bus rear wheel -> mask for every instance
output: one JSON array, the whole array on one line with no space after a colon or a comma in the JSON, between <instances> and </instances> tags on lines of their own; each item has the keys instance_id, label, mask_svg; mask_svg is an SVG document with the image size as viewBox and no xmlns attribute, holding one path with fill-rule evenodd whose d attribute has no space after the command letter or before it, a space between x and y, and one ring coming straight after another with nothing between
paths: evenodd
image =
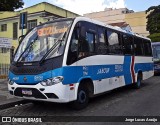
<instances>
[{"instance_id":1,"label":"bus rear wheel","mask_svg":"<svg viewBox=\"0 0 160 125\"><path fill-rule=\"evenodd\" d=\"M139 73L137 77L137 81L134 85L134 88L139 89L141 87L142 77L142 73Z\"/></svg>"},{"instance_id":2,"label":"bus rear wheel","mask_svg":"<svg viewBox=\"0 0 160 125\"><path fill-rule=\"evenodd\" d=\"M73 109L80 110L86 108L88 106L89 98L89 92L87 88L83 86L80 86L78 90L77 97L77 101L76 99L73 103L72 101L70 105Z\"/></svg>"}]
</instances>

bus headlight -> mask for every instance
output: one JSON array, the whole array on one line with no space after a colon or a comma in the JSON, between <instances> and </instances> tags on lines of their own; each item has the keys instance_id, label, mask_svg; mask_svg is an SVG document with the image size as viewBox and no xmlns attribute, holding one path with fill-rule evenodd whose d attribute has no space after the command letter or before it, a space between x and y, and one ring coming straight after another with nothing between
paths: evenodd
<instances>
[{"instance_id":1,"label":"bus headlight","mask_svg":"<svg viewBox=\"0 0 160 125\"><path fill-rule=\"evenodd\" d=\"M10 80L7 82L11 85L15 84L14 83L14 81Z\"/></svg>"},{"instance_id":2,"label":"bus headlight","mask_svg":"<svg viewBox=\"0 0 160 125\"><path fill-rule=\"evenodd\" d=\"M42 81L43 82L40 82L41 85L46 86L51 86L59 83L63 81L63 76L58 76L56 77Z\"/></svg>"}]
</instances>

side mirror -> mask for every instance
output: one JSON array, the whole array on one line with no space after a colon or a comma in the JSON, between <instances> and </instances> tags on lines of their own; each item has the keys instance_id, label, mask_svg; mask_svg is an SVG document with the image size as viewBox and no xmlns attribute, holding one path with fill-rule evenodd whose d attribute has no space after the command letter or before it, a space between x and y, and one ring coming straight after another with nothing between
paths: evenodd
<instances>
[{"instance_id":1,"label":"side mirror","mask_svg":"<svg viewBox=\"0 0 160 125\"><path fill-rule=\"evenodd\" d=\"M25 36L26 35L23 35L19 36L18 40L19 44L20 44L22 40Z\"/></svg>"},{"instance_id":2,"label":"side mirror","mask_svg":"<svg viewBox=\"0 0 160 125\"><path fill-rule=\"evenodd\" d=\"M21 35L20 37L19 35L18 41L24 38L25 35Z\"/></svg>"}]
</instances>

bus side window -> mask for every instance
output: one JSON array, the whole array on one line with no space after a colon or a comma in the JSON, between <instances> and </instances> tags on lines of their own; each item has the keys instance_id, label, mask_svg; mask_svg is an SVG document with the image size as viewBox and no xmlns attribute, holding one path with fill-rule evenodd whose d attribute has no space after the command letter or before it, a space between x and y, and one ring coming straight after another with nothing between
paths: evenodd
<instances>
[{"instance_id":1,"label":"bus side window","mask_svg":"<svg viewBox=\"0 0 160 125\"><path fill-rule=\"evenodd\" d=\"M125 55L132 55L133 53L133 38L134 37L123 34L123 50Z\"/></svg>"},{"instance_id":2,"label":"bus side window","mask_svg":"<svg viewBox=\"0 0 160 125\"><path fill-rule=\"evenodd\" d=\"M150 41L146 40L143 40L144 47L145 55L146 56L152 56L152 52L151 45Z\"/></svg>"},{"instance_id":3,"label":"bus side window","mask_svg":"<svg viewBox=\"0 0 160 125\"><path fill-rule=\"evenodd\" d=\"M79 42L79 52L78 56L79 58L83 58L93 54L94 52L95 37L95 34L90 32L86 32L86 38L81 39Z\"/></svg>"},{"instance_id":4,"label":"bus side window","mask_svg":"<svg viewBox=\"0 0 160 125\"><path fill-rule=\"evenodd\" d=\"M107 52L107 46L105 38L105 29L101 27L98 27L98 48L97 46L98 50L97 49L98 53L99 54L106 54Z\"/></svg>"},{"instance_id":5,"label":"bus side window","mask_svg":"<svg viewBox=\"0 0 160 125\"><path fill-rule=\"evenodd\" d=\"M77 61L78 46L78 38L79 34L78 30L74 29L73 33L71 38L70 45L68 52L67 63L67 65L69 65L75 62L76 61Z\"/></svg>"},{"instance_id":6,"label":"bus side window","mask_svg":"<svg viewBox=\"0 0 160 125\"><path fill-rule=\"evenodd\" d=\"M107 48L108 54L119 55L123 54L121 41L120 36L120 34L114 31L107 29L107 33L108 47Z\"/></svg>"},{"instance_id":7,"label":"bus side window","mask_svg":"<svg viewBox=\"0 0 160 125\"><path fill-rule=\"evenodd\" d=\"M135 37L134 39L134 43L135 53L136 56L143 56L143 47L144 49L143 45L142 40L143 39Z\"/></svg>"}]
</instances>

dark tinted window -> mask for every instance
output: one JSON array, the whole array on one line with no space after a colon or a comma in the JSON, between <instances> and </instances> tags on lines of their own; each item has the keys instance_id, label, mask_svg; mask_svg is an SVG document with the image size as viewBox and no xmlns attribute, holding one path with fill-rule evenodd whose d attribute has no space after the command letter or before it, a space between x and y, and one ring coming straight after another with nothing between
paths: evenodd
<instances>
[{"instance_id":1,"label":"dark tinted window","mask_svg":"<svg viewBox=\"0 0 160 125\"><path fill-rule=\"evenodd\" d=\"M124 54L129 55L127 54L132 55L133 53L133 37L125 34L121 35L123 36L123 48Z\"/></svg>"},{"instance_id":2,"label":"dark tinted window","mask_svg":"<svg viewBox=\"0 0 160 125\"><path fill-rule=\"evenodd\" d=\"M94 52L95 37L95 34L90 32L86 32L86 38L80 41L79 42L79 53L78 57L81 58L89 56L93 54Z\"/></svg>"},{"instance_id":3,"label":"dark tinted window","mask_svg":"<svg viewBox=\"0 0 160 125\"><path fill-rule=\"evenodd\" d=\"M96 25L88 22L82 22L84 21L80 22L80 38L78 42L79 42L78 45L78 57L79 59L89 56L94 55L96 53L95 48L96 48L95 45L97 44L96 40L97 42L96 37Z\"/></svg>"},{"instance_id":4,"label":"dark tinted window","mask_svg":"<svg viewBox=\"0 0 160 125\"><path fill-rule=\"evenodd\" d=\"M98 27L98 54L106 54L107 52L107 46L105 38L105 29L102 27Z\"/></svg>"},{"instance_id":5,"label":"dark tinted window","mask_svg":"<svg viewBox=\"0 0 160 125\"><path fill-rule=\"evenodd\" d=\"M37 26L37 20L29 20L27 24L27 26L28 30L33 28Z\"/></svg>"},{"instance_id":6,"label":"dark tinted window","mask_svg":"<svg viewBox=\"0 0 160 125\"><path fill-rule=\"evenodd\" d=\"M76 61L77 61L78 47L78 37L79 33L77 29L74 29L73 33L71 38L70 45L68 52L67 63L67 65L69 65L75 62Z\"/></svg>"},{"instance_id":7,"label":"dark tinted window","mask_svg":"<svg viewBox=\"0 0 160 125\"><path fill-rule=\"evenodd\" d=\"M122 54L123 53L122 50L122 46L120 38L120 35L116 32L108 29L107 32L108 48L107 46L108 52L108 54Z\"/></svg>"},{"instance_id":8,"label":"dark tinted window","mask_svg":"<svg viewBox=\"0 0 160 125\"><path fill-rule=\"evenodd\" d=\"M89 48L86 48L86 49L88 49L88 50L90 53L93 53L94 51L95 34L94 33L88 32L86 33L86 40ZM86 45L87 46L87 45ZM85 47L84 48L85 48Z\"/></svg>"},{"instance_id":9,"label":"dark tinted window","mask_svg":"<svg viewBox=\"0 0 160 125\"><path fill-rule=\"evenodd\" d=\"M134 40L134 45L135 55L138 56L142 56L143 54L143 47L144 49L142 39L140 38L135 37Z\"/></svg>"},{"instance_id":10,"label":"dark tinted window","mask_svg":"<svg viewBox=\"0 0 160 125\"><path fill-rule=\"evenodd\" d=\"M146 56L152 56L152 53L151 44L149 40L143 40L144 47L145 55Z\"/></svg>"},{"instance_id":11,"label":"dark tinted window","mask_svg":"<svg viewBox=\"0 0 160 125\"><path fill-rule=\"evenodd\" d=\"M2 33L3 31L7 31L7 24L3 24L2 23L1 28Z\"/></svg>"}]
</instances>

